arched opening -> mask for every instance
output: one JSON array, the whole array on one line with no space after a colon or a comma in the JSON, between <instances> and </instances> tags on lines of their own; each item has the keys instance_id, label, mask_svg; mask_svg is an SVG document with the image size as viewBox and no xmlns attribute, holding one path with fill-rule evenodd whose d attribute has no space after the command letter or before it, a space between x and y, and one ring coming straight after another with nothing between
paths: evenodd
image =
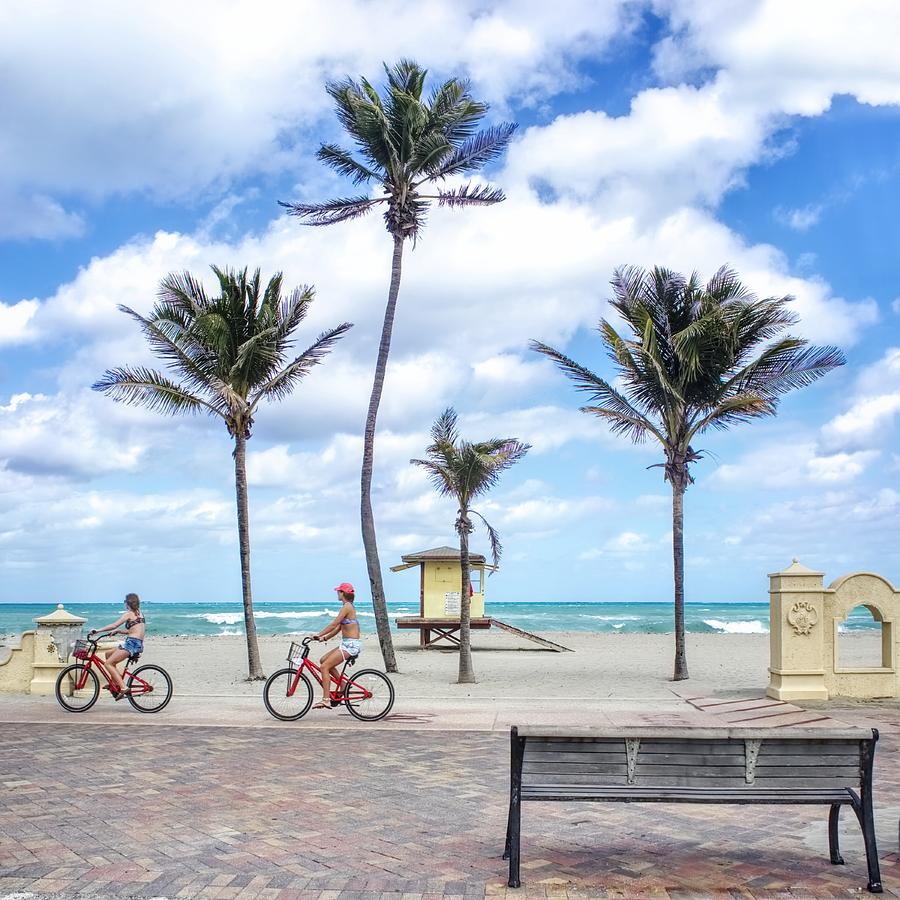
<instances>
[{"instance_id":1,"label":"arched opening","mask_svg":"<svg viewBox=\"0 0 900 900\"><path fill-rule=\"evenodd\" d=\"M880 610L875 606L861 604L851 609L843 621L838 624L836 636L835 657L835 668L845 670L888 668L892 667L892 644L891 623L885 624Z\"/></svg>"}]
</instances>

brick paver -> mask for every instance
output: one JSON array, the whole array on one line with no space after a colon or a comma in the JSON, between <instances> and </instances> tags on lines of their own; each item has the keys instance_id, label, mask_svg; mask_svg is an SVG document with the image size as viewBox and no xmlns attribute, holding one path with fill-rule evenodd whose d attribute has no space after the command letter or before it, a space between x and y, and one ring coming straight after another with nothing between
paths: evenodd
<instances>
[{"instance_id":1,"label":"brick paver","mask_svg":"<svg viewBox=\"0 0 900 900\"><path fill-rule=\"evenodd\" d=\"M129 731L74 723L68 726L37 724L0 729L0 897L25 891L34 895L297 900L301 898L461 898L508 895L522 898L643 897L850 897L865 892L865 862L856 824L845 818L842 839L846 867L828 864L825 808L529 803L523 813L523 889L507 892L502 858L508 777L508 739L498 733L348 730L305 734L297 730L148 726ZM876 779L882 870L887 896L900 887L897 828L900 800L897 731L882 737Z\"/></svg>"}]
</instances>

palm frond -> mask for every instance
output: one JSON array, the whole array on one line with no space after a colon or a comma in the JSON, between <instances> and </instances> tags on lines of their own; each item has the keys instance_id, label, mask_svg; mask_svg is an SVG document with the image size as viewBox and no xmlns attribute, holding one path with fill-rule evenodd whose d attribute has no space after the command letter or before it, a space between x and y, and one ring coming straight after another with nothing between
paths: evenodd
<instances>
[{"instance_id":1,"label":"palm frond","mask_svg":"<svg viewBox=\"0 0 900 900\"><path fill-rule=\"evenodd\" d=\"M474 185L470 183L448 191L438 191L437 197L439 205L452 208L475 205L492 205L505 200L505 193L500 189L496 189L486 185Z\"/></svg>"},{"instance_id":2,"label":"palm frond","mask_svg":"<svg viewBox=\"0 0 900 900\"><path fill-rule=\"evenodd\" d=\"M121 367L108 370L99 380L92 385L92 389L105 394L115 401L131 405L138 405L156 411L171 415L182 413L198 413L204 410L222 416L221 412L202 399L194 395L184 387L169 379L158 371L144 367Z\"/></svg>"},{"instance_id":3,"label":"palm frond","mask_svg":"<svg viewBox=\"0 0 900 900\"><path fill-rule=\"evenodd\" d=\"M355 159L350 152L332 144L323 144L317 152L317 158L341 175L350 178L355 186L374 180L381 180L379 174Z\"/></svg>"},{"instance_id":4,"label":"palm frond","mask_svg":"<svg viewBox=\"0 0 900 900\"><path fill-rule=\"evenodd\" d=\"M839 348L831 346L819 347L807 345L805 340L794 338L786 338L767 349L753 362L746 366L733 376L725 387L739 393L753 392L772 399L796 389L808 386L832 370L845 364L847 359Z\"/></svg>"},{"instance_id":5,"label":"palm frond","mask_svg":"<svg viewBox=\"0 0 900 900\"><path fill-rule=\"evenodd\" d=\"M250 399L249 408L252 413L262 399L284 399L304 376L324 359L339 339L352 327L352 323L343 323L337 327L322 333L312 345L277 374L260 387Z\"/></svg>"},{"instance_id":6,"label":"palm frond","mask_svg":"<svg viewBox=\"0 0 900 900\"><path fill-rule=\"evenodd\" d=\"M467 140L455 149L431 175L435 178L443 178L476 172L499 157L506 150L512 137L518 126L514 123L505 123L482 131Z\"/></svg>"},{"instance_id":7,"label":"palm frond","mask_svg":"<svg viewBox=\"0 0 900 900\"><path fill-rule=\"evenodd\" d=\"M448 407L440 415L431 428L432 445L447 444L455 444L458 439L458 417L454 407Z\"/></svg>"},{"instance_id":8,"label":"palm frond","mask_svg":"<svg viewBox=\"0 0 900 900\"><path fill-rule=\"evenodd\" d=\"M320 203L292 203L279 201L279 205L287 209L289 214L304 220L304 224L315 226L325 226L362 217L368 213L376 205L385 202L385 198L371 198L364 196L340 198Z\"/></svg>"},{"instance_id":9,"label":"palm frond","mask_svg":"<svg viewBox=\"0 0 900 900\"><path fill-rule=\"evenodd\" d=\"M711 427L720 430L725 430L733 424L750 421L757 418L776 414L776 405L771 399L763 397L757 394L745 393L732 396L720 402L714 409L691 426L687 433L687 440L692 440L695 435L702 433Z\"/></svg>"},{"instance_id":10,"label":"palm frond","mask_svg":"<svg viewBox=\"0 0 900 900\"><path fill-rule=\"evenodd\" d=\"M149 318L120 303L119 310L135 320L141 328L151 348L180 372L194 388L220 394L224 386L216 371L216 360L206 347L191 339L174 339L167 334L159 320ZM181 336L186 332L182 331Z\"/></svg>"},{"instance_id":11,"label":"palm frond","mask_svg":"<svg viewBox=\"0 0 900 900\"><path fill-rule=\"evenodd\" d=\"M446 465L431 460L411 459L410 463L424 469L428 475L434 487L441 496L450 496L455 494L453 474Z\"/></svg>"},{"instance_id":12,"label":"palm frond","mask_svg":"<svg viewBox=\"0 0 900 900\"><path fill-rule=\"evenodd\" d=\"M478 511L470 509L469 513L478 517L484 525L488 534L492 560L494 567L498 566L502 552L502 545L500 541L498 533L483 516Z\"/></svg>"}]
</instances>

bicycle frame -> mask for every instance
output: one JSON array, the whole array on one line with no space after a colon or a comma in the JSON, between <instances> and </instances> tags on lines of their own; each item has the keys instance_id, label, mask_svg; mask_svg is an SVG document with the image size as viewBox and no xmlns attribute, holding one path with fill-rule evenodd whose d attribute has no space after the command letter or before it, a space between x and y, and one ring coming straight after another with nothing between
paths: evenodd
<instances>
[{"instance_id":1,"label":"bicycle frame","mask_svg":"<svg viewBox=\"0 0 900 900\"><path fill-rule=\"evenodd\" d=\"M346 660L337 680L333 679L331 694L335 699L351 699L357 702L363 700L371 698L372 694L360 685L356 685L352 679L345 676ZM313 676L320 686L322 686L321 667L304 656L297 669L287 693L287 697L292 697L299 682L301 672L307 669Z\"/></svg>"},{"instance_id":2,"label":"bicycle frame","mask_svg":"<svg viewBox=\"0 0 900 900\"><path fill-rule=\"evenodd\" d=\"M83 690L89 677L88 673L95 664L108 684L112 689L113 682L108 668L109 664L97 654L96 650L92 650L91 654L87 660L79 660L84 666L79 678L74 685L74 690ZM122 673L124 680L126 674L131 674L131 679L129 689L133 695L152 692L152 688L148 683L133 673L127 672L132 660L128 659Z\"/></svg>"}]
</instances>

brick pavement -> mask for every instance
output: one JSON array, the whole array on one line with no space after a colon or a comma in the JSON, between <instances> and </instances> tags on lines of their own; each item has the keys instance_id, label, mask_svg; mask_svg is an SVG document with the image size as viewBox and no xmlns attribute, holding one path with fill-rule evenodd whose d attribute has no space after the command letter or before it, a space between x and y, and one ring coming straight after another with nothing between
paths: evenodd
<instances>
[{"instance_id":1,"label":"brick pavement","mask_svg":"<svg viewBox=\"0 0 900 900\"><path fill-rule=\"evenodd\" d=\"M154 726L116 730L80 722L72 725L20 724L0 731L0 897L25 892L34 895L165 898L395 898L481 897L506 894L503 850L508 776L508 738L498 733L352 730L306 733L296 730ZM518 898L645 897L850 897L865 891L865 862L857 827L843 815L842 844L847 866L830 866L827 852L826 811L818 808L589 804L529 804L523 814L523 889L508 893ZM887 896L900 888L896 822L900 806L900 768L895 764L900 735L892 729L881 741L876 779L883 877Z\"/></svg>"}]
</instances>

